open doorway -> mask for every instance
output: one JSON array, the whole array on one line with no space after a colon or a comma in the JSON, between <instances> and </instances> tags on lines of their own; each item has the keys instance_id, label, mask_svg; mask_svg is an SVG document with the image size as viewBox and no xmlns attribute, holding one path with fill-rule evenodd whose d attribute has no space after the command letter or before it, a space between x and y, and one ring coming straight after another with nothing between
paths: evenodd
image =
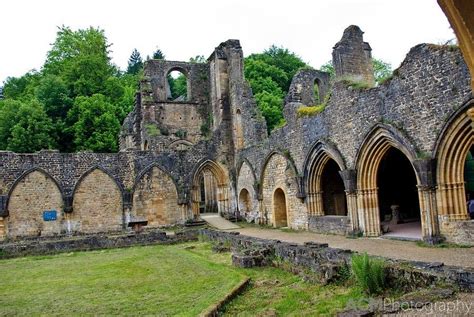
<instances>
[{"instance_id":1,"label":"open doorway","mask_svg":"<svg viewBox=\"0 0 474 317\"><path fill-rule=\"evenodd\" d=\"M380 219L382 232L383 236L410 239L421 239L422 237L419 201L416 176L413 166L404 154L397 149L392 147L385 154L381 161L378 169L377 178L379 209Z\"/></svg>"},{"instance_id":2,"label":"open doorway","mask_svg":"<svg viewBox=\"0 0 474 317\"><path fill-rule=\"evenodd\" d=\"M329 159L324 168L322 173L321 180L322 184L321 185L322 191L323 205L324 215L343 216L347 216L347 208L345 190L344 184L342 179L339 173L339 167L333 159Z\"/></svg>"},{"instance_id":3,"label":"open doorway","mask_svg":"<svg viewBox=\"0 0 474 317\"><path fill-rule=\"evenodd\" d=\"M275 190L273 200L273 210L275 222L274 225L276 227L287 227L288 225L287 216L286 199L284 191L280 188L279 188Z\"/></svg>"}]
</instances>

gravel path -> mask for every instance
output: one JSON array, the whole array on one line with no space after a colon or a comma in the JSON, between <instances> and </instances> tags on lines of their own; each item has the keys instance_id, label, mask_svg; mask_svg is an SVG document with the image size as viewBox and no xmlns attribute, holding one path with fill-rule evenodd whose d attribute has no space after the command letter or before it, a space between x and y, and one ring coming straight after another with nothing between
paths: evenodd
<instances>
[{"instance_id":1,"label":"gravel path","mask_svg":"<svg viewBox=\"0 0 474 317\"><path fill-rule=\"evenodd\" d=\"M250 227L233 230L239 232L243 235L268 239L274 239L287 242L301 244L307 241L323 243L328 243L330 247L344 249L348 249L359 252L366 252L371 255L375 255L389 258L415 261L438 262L442 262L446 265L474 268L474 248L441 248L419 247L415 242L391 240L379 238L366 238L350 239L343 236L318 234L306 231L296 232L286 232L276 229L268 229Z\"/></svg>"}]
</instances>

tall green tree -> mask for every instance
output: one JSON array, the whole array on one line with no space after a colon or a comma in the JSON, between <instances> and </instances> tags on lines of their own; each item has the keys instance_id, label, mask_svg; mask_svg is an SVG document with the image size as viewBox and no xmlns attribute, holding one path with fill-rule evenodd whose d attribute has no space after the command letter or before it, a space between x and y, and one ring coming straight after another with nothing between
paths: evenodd
<instances>
[{"instance_id":1,"label":"tall green tree","mask_svg":"<svg viewBox=\"0 0 474 317\"><path fill-rule=\"evenodd\" d=\"M99 94L95 94L89 97L83 96L76 98L72 109L70 113L71 121L75 122L72 128L74 135L74 141L77 150L91 150L95 152L114 152L118 150L118 136L120 129L120 123L117 117L119 110L114 105L110 103L104 95Z\"/></svg>"},{"instance_id":2,"label":"tall green tree","mask_svg":"<svg viewBox=\"0 0 474 317\"><path fill-rule=\"evenodd\" d=\"M103 30L90 27L89 29L73 31L68 27L62 26L57 33L57 37L51 49L48 53L44 67L44 73L60 76L68 86L72 97L81 96L90 96L96 93L102 93L104 89L104 83L108 78L117 74L117 69L111 64L109 54L110 45L108 43Z\"/></svg>"},{"instance_id":3,"label":"tall green tree","mask_svg":"<svg viewBox=\"0 0 474 317\"><path fill-rule=\"evenodd\" d=\"M21 153L24 152L34 152L43 149L50 149L56 146L53 136L54 130L52 122L44 110L41 103L34 99L26 102L11 100L0 100L0 149L4 150L8 150Z\"/></svg>"},{"instance_id":4,"label":"tall green tree","mask_svg":"<svg viewBox=\"0 0 474 317\"><path fill-rule=\"evenodd\" d=\"M296 54L284 48L273 45L270 48L259 54L253 54L245 58L244 71L245 77L249 82L258 105L266 121L269 133L276 127L284 123L283 112L283 99L290 86L292 78L300 68L307 66Z\"/></svg>"},{"instance_id":5,"label":"tall green tree","mask_svg":"<svg viewBox=\"0 0 474 317\"><path fill-rule=\"evenodd\" d=\"M128 64L127 71L125 71L129 74L134 74L134 75L138 74L143 67L143 61L140 54L137 49L134 49L129 59Z\"/></svg>"}]
</instances>

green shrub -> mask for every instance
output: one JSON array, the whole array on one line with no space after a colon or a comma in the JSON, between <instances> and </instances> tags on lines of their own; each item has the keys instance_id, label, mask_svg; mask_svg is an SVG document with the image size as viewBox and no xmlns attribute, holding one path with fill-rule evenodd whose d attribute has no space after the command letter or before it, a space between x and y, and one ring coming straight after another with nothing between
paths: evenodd
<instances>
[{"instance_id":1,"label":"green shrub","mask_svg":"<svg viewBox=\"0 0 474 317\"><path fill-rule=\"evenodd\" d=\"M353 255L351 269L357 283L366 293L370 295L377 294L381 293L384 289L385 285L385 274L384 270L385 266L385 262L383 260L370 257L365 253L362 255Z\"/></svg>"}]
</instances>

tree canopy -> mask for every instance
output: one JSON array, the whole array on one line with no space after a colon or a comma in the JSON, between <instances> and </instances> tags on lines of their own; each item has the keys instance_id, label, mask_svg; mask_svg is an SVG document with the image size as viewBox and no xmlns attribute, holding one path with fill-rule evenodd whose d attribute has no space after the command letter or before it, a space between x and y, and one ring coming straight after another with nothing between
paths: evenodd
<instances>
[{"instance_id":1,"label":"tree canopy","mask_svg":"<svg viewBox=\"0 0 474 317\"><path fill-rule=\"evenodd\" d=\"M292 78L300 68L307 66L296 54L284 48L273 45L262 53L249 55L245 60L244 67L245 78L249 81L258 106L266 120L268 131L272 131L277 126L284 124L283 111L283 99L290 86Z\"/></svg>"},{"instance_id":2,"label":"tree canopy","mask_svg":"<svg viewBox=\"0 0 474 317\"><path fill-rule=\"evenodd\" d=\"M8 77L4 86L4 99L0 105L0 111L6 115L0 118L2 127L0 149L21 152L30 152L45 148L57 148L65 153L84 149L109 152L118 150L118 127L131 109L138 81L138 73L142 66L136 65L131 73L123 73L111 63L110 46L103 30L94 28L74 30L62 25L58 30L56 38L40 71L32 71L18 78ZM95 109L94 115L98 118L93 121L84 119L91 113L91 108ZM15 118L14 125L5 123L6 118ZM140 57L138 51L134 51L135 62L139 63ZM98 129L94 134L90 129Z\"/></svg>"}]
</instances>

